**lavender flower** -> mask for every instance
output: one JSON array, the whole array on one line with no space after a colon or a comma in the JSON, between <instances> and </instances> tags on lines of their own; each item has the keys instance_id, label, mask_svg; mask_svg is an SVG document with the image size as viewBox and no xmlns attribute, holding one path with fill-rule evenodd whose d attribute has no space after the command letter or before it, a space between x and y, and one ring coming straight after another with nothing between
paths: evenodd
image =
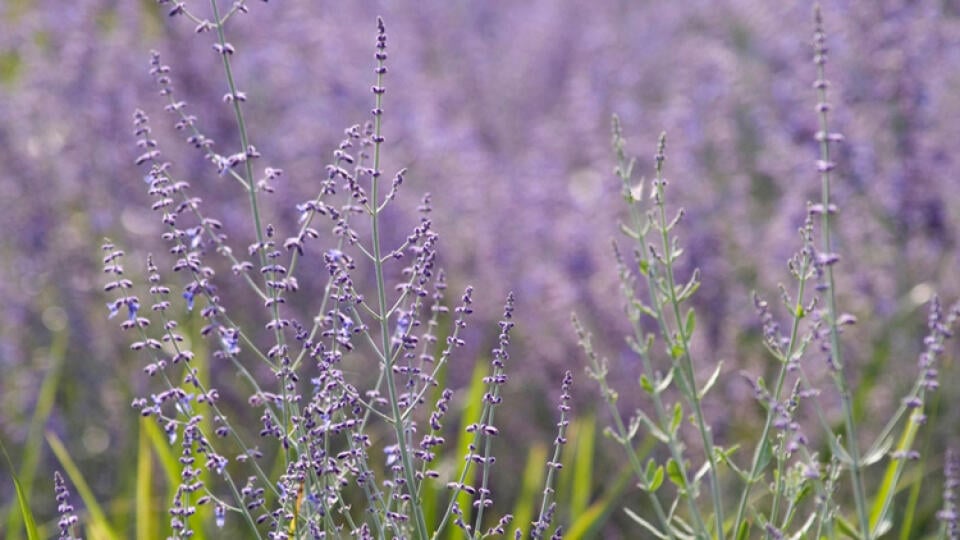
<instances>
[{"instance_id":1,"label":"lavender flower","mask_svg":"<svg viewBox=\"0 0 960 540\"><path fill-rule=\"evenodd\" d=\"M70 540L74 539L73 532L79 521L74 512L74 507L69 503L70 493L62 476L59 471L54 471L54 486L58 505L57 509L60 516L58 523L60 539Z\"/></svg>"}]
</instances>

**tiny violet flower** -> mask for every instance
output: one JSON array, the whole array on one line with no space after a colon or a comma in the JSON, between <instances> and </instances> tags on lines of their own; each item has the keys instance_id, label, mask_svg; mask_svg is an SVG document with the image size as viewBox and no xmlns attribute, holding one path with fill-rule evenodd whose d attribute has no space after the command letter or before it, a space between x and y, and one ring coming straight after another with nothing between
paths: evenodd
<instances>
[{"instance_id":1,"label":"tiny violet flower","mask_svg":"<svg viewBox=\"0 0 960 540\"><path fill-rule=\"evenodd\" d=\"M118 302L109 302L105 304L109 311L108 319L113 319L118 315L119 311L119 307Z\"/></svg>"},{"instance_id":2,"label":"tiny violet flower","mask_svg":"<svg viewBox=\"0 0 960 540\"><path fill-rule=\"evenodd\" d=\"M186 300L187 304L187 311L189 312L193 310L194 306L195 293L191 290L187 289L182 295L185 300Z\"/></svg>"},{"instance_id":3,"label":"tiny violet flower","mask_svg":"<svg viewBox=\"0 0 960 540\"><path fill-rule=\"evenodd\" d=\"M136 320L136 317L140 307L139 301L135 297L126 302L128 310L128 320L132 322Z\"/></svg>"},{"instance_id":4,"label":"tiny violet flower","mask_svg":"<svg viewBox=\"0 0 960 540\"><path fill-rule=\"evenodd\" d=\"M215 505L215 521L217 528L222 529L225 525L225 507L221 504Z\"/></svg>"},{"instance_id":5,"label":"tiny violet flower","mask_svg":"<svg viewBox=\"0 0 960 540\"><path fill-rule=\"evenodd\" d=\"M239 354L240 350L239 343L239 334L237 330L233 329L221 329L221 344L225 353L232 356Z\"/></svg>"},{"instance_id":6,"label":"tiny violet flower","mask_svg":"<svg viewBox=\"0 0 960 540\"><path fill-rule=\"evenodd\" d=\"M411 322L411 318L409 313L405 312L401 312L398 318L397 322L396 331L396 335L398 338L404 336L408 331L410 327Z\"/></svg>"},{"instance_id":7,"label":"tiny violet flower","mask_svg":"<svg viewBox=\"0 0 960 540\"><path fill-rule=\"evenodd\" d=\"M391 445L384 448L384 453L386 456L386 466L389 467L393 466L398 461L399 457L399 445Z\"/></svg>"},{"instance_id":8,"label":"tiny violet flower","mask_svg":"<svg viewBox=\"0 0 960 540\"><path fill-rule=\"evenodd\" d=\"M309 218L311 214L311 207L307 204L297 204L296 209L299 213L298 223L302 223L306 222Z\"/></svg>"},{"instance_id":9,"label":"tiny violet flower","mask_svg":"<svg viewBox=\"0 0 960 540\"><path fill-rule=\"evenodd\" d=\"M219 176L224 176L230 169L230 160L222 155L216 154L211 157L211 161L216 165L218 172Z\"/></svg>"},{"instance_id":10,"label":"tiny violet flower","mask_svg":"<svg viewBox=\"0 0 960 540\"><path fill-rule=\"evenodd\" d=\"M193 394L186 394L178 400L175 405L176 408L179 413L186 415L190 412L190 402L194 398Z\"/></svg>"},{"instance_id":11,"label":"tiny violet flower","mask_svg":"<svg viewBox=\"0 0 960 540\"><path fill-rule=\"evenodd\" d=\"M190 249L197 249L201 243L202 239L202 228L199 226L190 228L186 230L187 235L190 239Z\"/></svg>"}]
</instances>

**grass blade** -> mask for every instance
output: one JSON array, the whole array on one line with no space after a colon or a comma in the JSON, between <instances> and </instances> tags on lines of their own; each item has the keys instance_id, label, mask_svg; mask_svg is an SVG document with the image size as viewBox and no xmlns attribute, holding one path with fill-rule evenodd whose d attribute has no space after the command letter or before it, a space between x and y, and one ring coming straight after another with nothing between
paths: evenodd
<instances>
[{"instance_id":1,"label":"grass blade","mask_svg":"<svg viewBox=\"0 0 960 540\"><path fill-rule=\"evenodd\" d=\"M135 509L136 533L138 539L150 540L157 537L157 523L153 509L152 499L153 475L153 466L149 439L144 425L151 422L141 418L138 440Z\"/></svg>"},{"instance_id":2,"label":"grass blade","mask_svg":"<svg viewBox=\"0 0 960 540\"><path fill-rule=\"evenodd\" d=\"M595 416L591 414L577 422L577 447L573 470L572 494L570 500L570 516L578 516L585 512L589 503L592 492L592 474L594 466L595 448L596 420Z\"/></svg>"},{"instance_id":3,"label":"grass blade","mask_svg":"<svg viewBox=\"0 0 960 540\"><path fill-rule=\"evenodd\" d=\"M68 346L68 333L66 329L54 332L48 355L49 361L49 366L41 384L35 409L32 416L25 446L22 453L23 457L19 471L19 476L25 499L29 502L31 498L32 487L35 483L36 471L42 453L43 431L53 408L61 376L63 362ZM11 510L6 523L7 539L14 540L21 538L18 532L21 526L21 513Z\"/></svg>"},{"instance_id":4,"label":"grass blade","mask_svg":"<svg viewBox=\"0 0 960 540\"><path fill-rule=\"evenodd\" d=\"M89 514L89 536L109 540L119 540L119 537L110 525L102 508L94 496L92 491L76 464L57 435L48 431L46 437L48 444L60 462L86 507Z\"/></svg>"},{"instance_id":5,"label":"grass blade","mask_svg":"<svg viewBox=\"0 0 960 540\"><path fill-rule=\"evenodd\" d=\"M471 424L479 422L481 417L483 405L483 395L486 389L484 379L487 374L487 363L477 361L468 391L463 401L464 406L458 432L458 437L455 456L466 456L469 452L469 446L473 439L472 435L466 432L467 427ZM462 492L457 496L457 502L466 516L470 516L471 500L468 494ZM448 540L458 539L465 536L459 528L450 527L446 536ZM463 481L468 484L472 483L474 476L472 472ZM457 470L464 465L456 464Z\"/></svg>"},{"instance_id":6,"label":"grass blade","mask_svg":"<svg viewBox=\"0 0 960 540\"><path fill-rule=\"evenodd\" d=\"M535 510L538 488L543 485L545 471L544 465L547 460L547 447L541 443L537 443L530 450L524 472L519 496L514 506L514 514L513 526L529 532Z\"/></svg>"},{"instance_id":7,"label":"grass blade","mask_svg":"<svg viewBox=\"0 0 960 540\"><path fill-rule=\"evenodd\" d=\"M35 520L29 505L29 500L18 479L4 445L0 441L0 451L2 451L12 479L16 493L19 509L18 515L25 530L29 540L39 540L40 536L36 525ZM8 534L13 534L13 529L8 529Z\"/></svg>"}]
</instances>

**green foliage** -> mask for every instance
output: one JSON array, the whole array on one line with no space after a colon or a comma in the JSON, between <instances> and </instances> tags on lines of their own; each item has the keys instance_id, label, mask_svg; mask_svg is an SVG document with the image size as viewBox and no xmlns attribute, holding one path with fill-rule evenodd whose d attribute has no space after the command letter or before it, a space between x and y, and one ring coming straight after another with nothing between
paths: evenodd
<instances>
[{"instance_id":1,"label":"green foliage","mask_svg":"<svg viewBox=\"0 0 960 540\"><path fill-rule=\"evenodd\" d=\"M7 465L9 474L15 490L18 507L19 522L7 521L13 524L13 527L7 529L8 534L12 536L20 532L21 525L26 533L29 540L39 540L40 537L30 505L29 496L25 491L21 485L5 447L0 440L0 450L4 454L4 459Z\"/></svg>"},{"instance_id":2,"label":"green foliage","mask_svg":"<svg viewBox=\"0 0 960 540\"><path fill-rule=\"evenodd\" d=\"M51 432L46 432L46 438L49 446L58 460L83 501L89 516L87 523L88 536L105 540L118 540L122 537L116 533L107 518L106 514L90 488L85 478L58 436Z\"/></svg>"}]
</instances>

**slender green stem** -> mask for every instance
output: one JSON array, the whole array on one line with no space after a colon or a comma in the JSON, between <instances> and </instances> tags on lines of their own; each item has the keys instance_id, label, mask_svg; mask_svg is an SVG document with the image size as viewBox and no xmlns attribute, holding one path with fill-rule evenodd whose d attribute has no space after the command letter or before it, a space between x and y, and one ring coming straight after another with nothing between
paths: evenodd
<instances>
[{"instance_id":1,"label":"slender green stem","mask_svg":"<svg viewBox=\"0 0 960 540\"><path fill-rule=\"evenodd\" d=\"M678 297L673 267L674 254L669 234L670 225L666 213L664 198L665 182L662 175L664 156L665 135L661 135L657 156L656 179L655 183L657 212L663 260L665 287L667 298L674 320L678 337L677 343L681 348L681 360L680 365L682 376L685 380L686 391L688 400L693 407L696 424L704 445L704 449L709 466L708 476L710 483L711 495L714 511L717 538L724 539L722 495L721 497L715 449L709 427L704 418L701 402L698 394L693 363L690 348L690 339L680 311L680 301ZM661 324L665 339L670 339L665 319L660 312Z\"/></svg>"},{"instance_id":2,"label":"slender green stem","mask_svg":"<svg viewBox=\"0 0 960 540\"><path fill-rule=\"evenodd\" d=\"M788 365L792 360L798 346L800 321L803 317L803 299L805 294L806 284L811 264L810 257L803 253L797 275L798 281L793 317L788 345L780 360L781 364L774 390L773 399L775 403L780 401L782 397L782 389L786 379ZM759 479L762 455L769 449L770 441L770 433L776 414L775 407L769 406L767 416L759 439L759 443L754 452L748 477L747 483L742 490L734 523L731 530L733 535L737 535L744 518L747 501L754 483ZM782 470L778 477L778 488L775 493L771 519L775 519L783 475Z\"/></svg>"},{"instance_id":3,"label":"slender green stem","mask_svg":"<svg viewBox=\"0 0 960 540\"><path fill-rule=\"evenodd\" d=\"M412 453L408 447L406 424L400 409L398 391L392 374L393 366L391 351L391 336L389 326L388 305L383 267L380 227L379 196L379 182L381 174L382 114L376 114L374 124L374 146L373 169L371 177L371 199L373 203L370 210L372 246L379 312L379 321L381 342L380 346L384 361L382 368L384 372L392 418L408 494L411 498L411 505L418 538L423 539L429 537L417 486ZM383 92L379 90L376 94L376 111L382 111L383 101ZM376 88L383 90L383 70L378 68ZM383 68L383 61L379 60L378 67Z\"/></svg>"},{"instance_id":4,"label":"slender green stem","mask_svg":"<svg viewBox=\"0 0 960 540\"><path fill-rule=\"evenodd\" d=\"M633 229L628 229L628 235L637 242L640 256L644 257L648 264L644 274L653 311L663 337L668 340L670 335L664 314L656 261L650 255L650 250L646 238L650 225L644 223L644 216L639 206L639 197L634 195L634 186L631 185L632 161L628 162L622 148L623 142L619 129L619 122L615 118L614 123L615 146L618 156L618 173L624 185L624 190L628 199ZM652 397L658 424L670 439L667 446L687 486L693 486L681 449L681 444L672 430L666 428L670 422L668 413L659 392L654 392ZM688 488L683 495L688 505L696 527L702 536L707 536L707 529L692 489ZM649 353L645 347L640 352L641 362L646 373L655 373ZM639 343L644 343L644 331L638 320L633 321L634 339ZM686 385L686 380L681 376L680 385ZM667 519L668 532L673 530ZM637 473L643 475L643 469L639 468ZM619 428L623 428L621 419L619 421ZM626 433L625 429L621 429L621 433ZM630 447L628 453L633 453Z\"/></svg>"},{"instance_id":5,"label":"slender green stem","mask_svg":"<svg viewBox=\"0 0 960 540\"><path fill-rule=\"evenodd\" d=\"M838 316L833 265L830 261L824 269L827 288L826 293L831 354L834 369L833 380L838 389L841 400L847 437L846 446L851 459L850 470L858 519L864 540L870 540L873 536L869 526L861 467L862 468L851 394L845 372L841 346L839 338ZM815 60L818 78L817 82L820 150L821 202L822 206L821 219L822 258L833 258L832 233L831 171L833 164L830 160L830 135L828 123L827 81L825 75L825 59L826 51L821 17L818 5L816 12L816 43Z\"/></svg>"},{"instance_id":6,"label":"slender green stem","mask_svg":"<svg viewBox=\"0 0 960 540\"><path fill-rule=\"evenodd\" d=\"M606 377L607 373L606 366L601 363L593 349L588 335L575 315L573 323L581 345L587 355L592 371L591 376L597 381L601 388L601 393L607 405L614 422L618 439L625 448L629 463L636 477L642 486L646 486L646 476L644 468L630 442L629 433L616 404L615 391L609 387ZM657 517L669 538L676 538L674 531L659 499L654 492L648 489L644 490Z\"/></svg>"}]
</instances>

